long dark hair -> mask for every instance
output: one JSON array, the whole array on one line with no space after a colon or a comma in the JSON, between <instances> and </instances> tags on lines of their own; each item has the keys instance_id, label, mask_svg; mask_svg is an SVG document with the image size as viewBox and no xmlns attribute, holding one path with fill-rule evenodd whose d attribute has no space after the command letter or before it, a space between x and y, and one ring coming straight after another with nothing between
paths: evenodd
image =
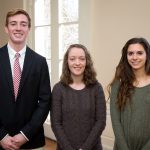
<instances>
[{"instance_id":1,"label":"long dark hair","mask_svg":"<svg viewBox=\"0 0 150 150\"><path fill-rule=\"evenodd\" d=\"M70 72L68 65L68 55L71 49L74 48L79 48L83 49L84 53L85 53L86 61L86 65L83 77L83 82L84 82L86 86L92 84L96 82L96 72L93 66L93 62L91 58L90 54L85 46L80 44L73 44L71 45L70 45L66 52L64 56L62 70L62 75L61 73L60 81L65 84L68 85L72 83L73 83L73 82Z\"/></svg>"},{"instance_id":2,"label":"long dark hair","mask_svg":"<svg viewBox=\"0 0 150 150\"><path fill-rule=\"evenodd\" d=\"M124 46L122 50L122 55L119 63L117 67L116 68L115 76L113 80L110 84L110 88L117 80L118 82L119 80L120 84L117 97L117 104L119 109L122 110L126 104L127 100L131 101L131 96L134 90L133 82L135 81L135 75L132 70L131 66L129 64L127 59L127 55L128 47L132 44L138 44L142 45L146 53L146 57L145 70L146 74L150 74L150 46L147 40L143 38L133 38L129 40L128 40Z\"/></svg>"}]
</instances>

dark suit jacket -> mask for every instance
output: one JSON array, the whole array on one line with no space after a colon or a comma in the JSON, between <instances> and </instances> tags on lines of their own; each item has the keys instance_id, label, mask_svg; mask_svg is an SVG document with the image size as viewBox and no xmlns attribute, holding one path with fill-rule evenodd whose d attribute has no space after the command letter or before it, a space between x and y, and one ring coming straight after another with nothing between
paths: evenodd
<instances>
[{"instance_id":1,"label":"dark suit jacket","mask_svg":"<svg viewBox=\"0 0 150 150\"><path fill-rule=\"evenodd\" d=\"M28 142L21 147L27 149L32 148L36 148L44 146L45 142L44 135L43 124L48 114L50 107L51 93L49 76L47 63L45 58L39 55L32 50L27 46L25 57L23 69L20 84L17 100L15 101L13 86L12 74L11 69L8 52L7 45L6 45L0 49L0 141L7 134L13 136L21 131L22 131L29 140Z\"/></svg>"}]
</instances>

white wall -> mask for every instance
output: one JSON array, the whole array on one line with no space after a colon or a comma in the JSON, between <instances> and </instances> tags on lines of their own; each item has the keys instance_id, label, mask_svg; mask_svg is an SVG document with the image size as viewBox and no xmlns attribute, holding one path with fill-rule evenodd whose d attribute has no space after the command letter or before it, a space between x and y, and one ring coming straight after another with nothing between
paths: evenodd
<instances>
[{"instance_id":1,"label":"white wall","mask_svg":"<svg viewBox=\"0 0 150 150\"><path fill-rule=\"evenodd\" d=\"M121 50L126 41L131 38L135 36L142 36L146 38L150 41L150 15L149 11L150 1L148 0L144 0L140 1L136 0L123 0L125 1L115 0L111 1L107 0L94 0L93 2L93 6L92 11L94 20L93 23L93 27L94 29L92 37L93 41L92 40L92 45L91 49L94 51L92 52L94 59L95 63L98 73L98 77L104 86L105 86L109 83L113 76L115 67L118 62L119 58L120 58Z\"/></svg>"}]
</instances>

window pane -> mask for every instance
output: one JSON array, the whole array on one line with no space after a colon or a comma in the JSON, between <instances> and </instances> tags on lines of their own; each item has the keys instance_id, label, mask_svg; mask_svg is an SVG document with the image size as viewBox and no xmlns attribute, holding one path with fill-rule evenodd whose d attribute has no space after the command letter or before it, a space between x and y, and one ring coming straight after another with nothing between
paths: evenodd
<instances>
[{"instance_id":1,"label":"window pane","mask_svg":"<svg viewBox=\"0 0 150 150\"><path fill-rule=\"evenodd\" d=\"M50 0L35 0L35 26L48 25L50 24Z\"/></svg>"},{"instance_id":2,"label":"window pane","mask_svg":"<svg viewBox=\"0 0 150 150\"><path fill-rule=\"evenodd\" d=\"M78 24L74 24L70 25L61 25L59 31L59 36L60 34L59 39L59 59L62 59L65 51L66 51L67 47L71 44L78 43Z\"/></svg>"},{"instance_id":3,"label":"window pane","mask_svg":"<svg viewBox=\"0 0 150 150\"><path fill-rule=\"evenodd\" d=\"M63 23L68 22L77 21L78 19L78 0L59 0L59 23Z\"/></svg>"},{"instance_id":4,"label":"window pane","mask_svg":"<svg viewBox=\"0 0 150 150\"><path fill-rule=\"evenodd\" d=\"M51 57L51 50L50 52L51 48L50 40L51 42L50 35L50 27L48 26L44 27L36 27L35 30L35 51L48 59L52 58Z\"/></svg>"}]
</instances>

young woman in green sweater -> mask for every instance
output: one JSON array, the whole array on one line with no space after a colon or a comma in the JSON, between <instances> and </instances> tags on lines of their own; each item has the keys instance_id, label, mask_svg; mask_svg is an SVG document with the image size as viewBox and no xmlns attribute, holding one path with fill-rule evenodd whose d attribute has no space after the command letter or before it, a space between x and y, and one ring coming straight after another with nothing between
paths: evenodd
<instances>
[{"instance_id":1,"label":"young woman in green sweater","mask_svg":"<svg viewBox=\"0 0 150 150\"><path fill-rule=\"evenodd\" d=\"M150 46L146 39L142 38L132 38L125 44L122 50L122 55L119 63L116 69L115 76L110 86L110 107L112 123L113 128L114 132L115 138L114 150L150 150L150 92Z\"/></svg>"}]
</instances>

